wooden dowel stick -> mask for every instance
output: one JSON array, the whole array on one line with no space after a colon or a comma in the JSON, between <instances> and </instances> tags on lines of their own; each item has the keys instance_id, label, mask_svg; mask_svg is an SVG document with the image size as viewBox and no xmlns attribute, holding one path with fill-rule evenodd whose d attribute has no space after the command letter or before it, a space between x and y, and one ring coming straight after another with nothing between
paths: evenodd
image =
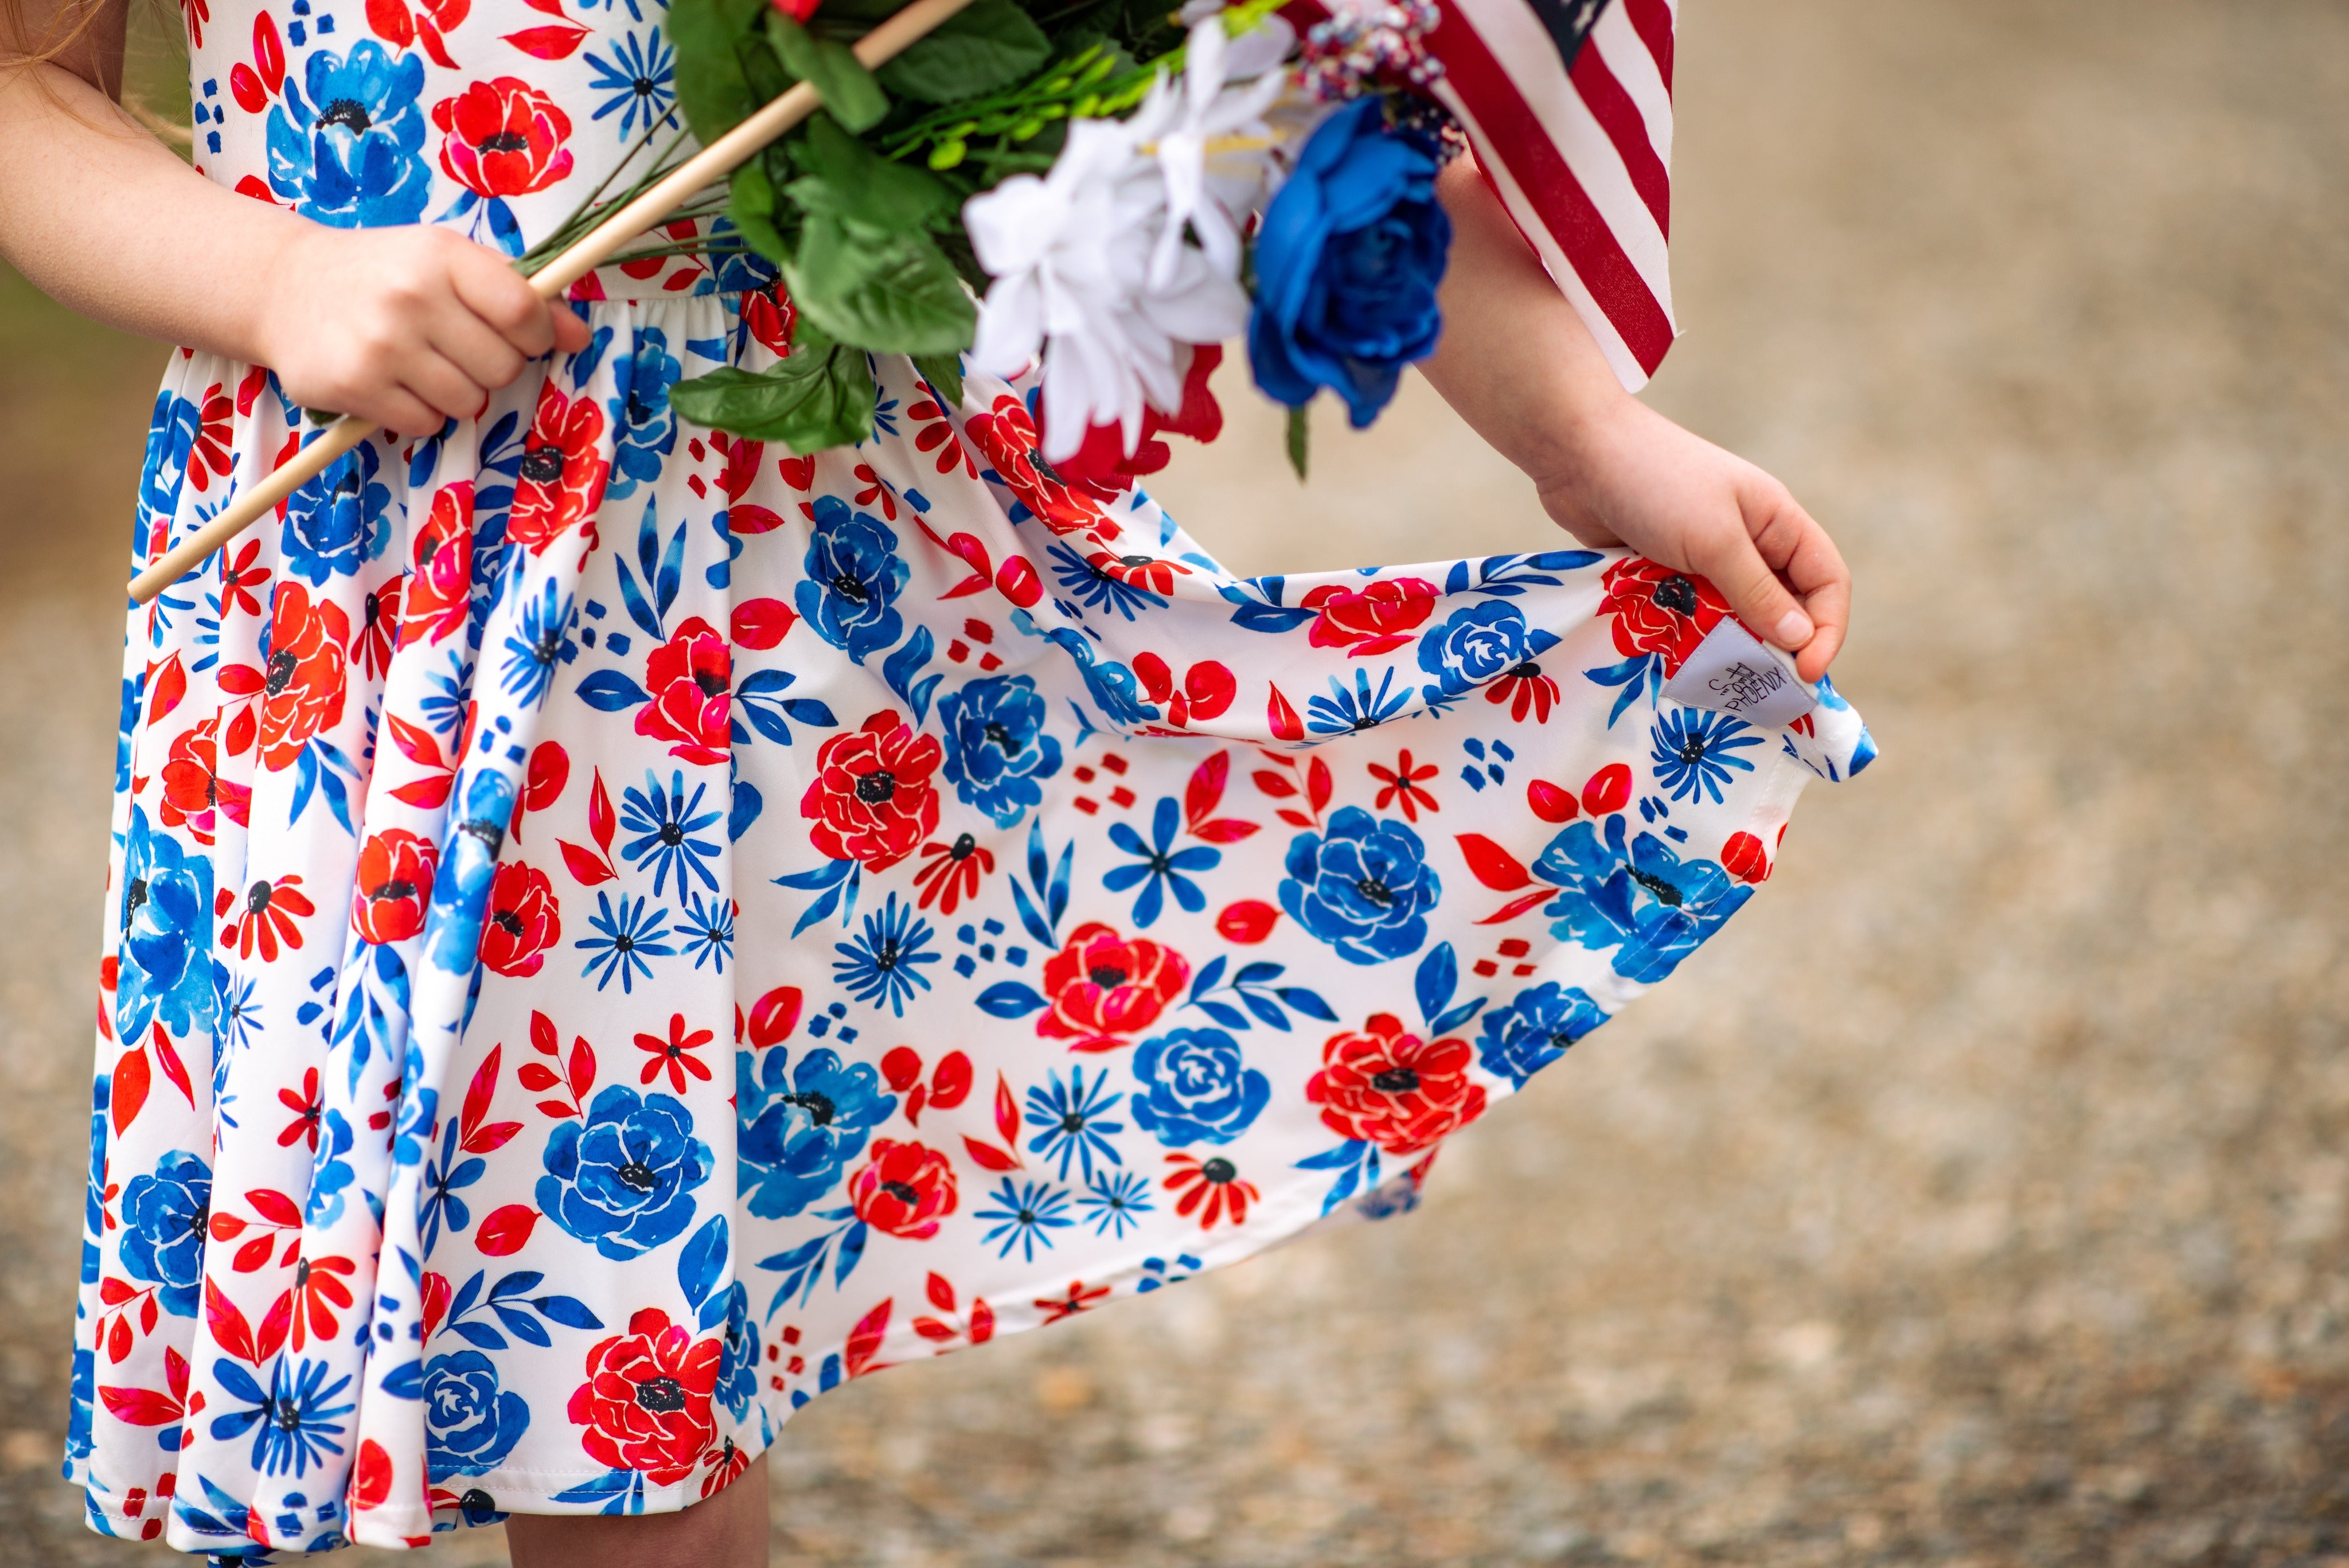
<instances>
[{"instance_id":1,"label":"wooden dowel stick","mask_svg":"<svg viewBox=\"0 0 2349 1568\"><path fill-rule=\"evenodd\" d=\"M813 87L802 81L785 91L608 218L530 279L534 291L549 301L661 222L698 192L717 182L822 106ZM147 604L375 431L371 421L347 415L131 580L130 596L140 606ZM896 55L970 4L972 0L916 0L859 39L852 51L868 69Z\"/></svg>"}]
</instances>

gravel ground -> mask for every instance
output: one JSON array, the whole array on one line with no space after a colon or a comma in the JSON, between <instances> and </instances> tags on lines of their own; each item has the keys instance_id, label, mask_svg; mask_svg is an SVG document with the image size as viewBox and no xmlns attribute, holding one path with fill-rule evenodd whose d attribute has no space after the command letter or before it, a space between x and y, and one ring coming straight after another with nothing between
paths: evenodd
<instances>
[{"instance_id":1,"label":"gravel ground","mask_svg":"<svg viewBox=\"0 0 2349 1568\"><path fill-rule=\"evenodd\" d=\"M1862 582L1859 636L1837 671L1886 747L1864 781L1808 801L1769 894L1679 977L1451 1150L1418 1217L1317 1241L1045 1334L848 1386L792 1424L776 1455L779 1559L832 1564L2349 1563L2349 899L2343 778L2349 751L2349 10L2317 1L1926 5L1905 0L1699 0L1685 17L1677 209L1682 343L1652 395L1660 406L1778 471L1838 533ZM0 585L0 906L10 912L0 991L0 1141L10 1177L1 1220L0 1513L23 1562L98 1565L159 1559L87 1537L52 1466L59 1439L114 668L113 568L156 352L61 327L17 292L0 316L0 488L14 569ZM1241 429L1162 488L1199 533L1248 569L1446 555L1542 537L1526 490L1418 388L1370 440L1322 430L1315 483L1300 494L1280 472L1275 421L1233 397ZM498 1561L494 1533L437 1548L426 1564Z\"/></svg>"}]
</instances>

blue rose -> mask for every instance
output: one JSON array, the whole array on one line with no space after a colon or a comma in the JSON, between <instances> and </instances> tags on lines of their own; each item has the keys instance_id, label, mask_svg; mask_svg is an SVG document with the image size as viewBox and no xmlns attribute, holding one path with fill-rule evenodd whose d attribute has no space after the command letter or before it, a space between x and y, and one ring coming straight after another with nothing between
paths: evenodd
<instances>
[{"instance_id":1,"label":"blue rose","mask_svg":"<svg viewBox=\"0 0 2349 1568\"><path fill-rule=\"evenodd\" d=\"M1145 1041L1136 1051L1131 1069L1144 1089L1129 1102L1134 1121L1168 1147L1181 1147L1198 1141L1226 1145L1247 1129L1268 1104L1271 1086L1264 1074L1245 1065L1239 1046L1229 1034L1216 1029L1177 1029L1164 1036Z\"/></svg>"},{"instance_id":2,"label":"blue rose","mask_svg":"<svg viewBox=\"0 0 2349 1568\"><path fill-rule=\"evenodd\" d=\"M378 477L381 461L374 442L367 441L334 462L325 472L296 488L289 500L281 531L281 546L287 571L318 587L336 575L355 575L363 563L381 556L392 532L389 517L390 490Z\"/></svg>"},{"instance_id":3,"label":"blue rose","mask_svg":"<svg viewBox=\"0 0 2349 1568\"><path fill-rule=\"evenodd\" d=\"M846 1064L829 1047L809 1051L792 1070L787 1049L777 1046L736 1056L739 1189L753 1216L769 1219L798 1214L833 1190L844 1165L863 1151L872 1129L895 1114L897 1098L883 1090L877 1070L869 1064Z\"/></svg>"},{"instance_id":4,"label":"blue rose","mask_svg":"<svg viewBox=\"0 0 2349 1568\"><path fill-rule=\"evenodd\" d=\"M1315 131L1265 216L1255 251L1256 302L1247 337L1255 381L1269 397L1292 408L1303 406L1325 385L1345 399L1355 428L1368 426L1394 394L1402 367L1433 352L1440 325L1436 291L1444 270L1451 228L1433 192L1437 163L1420 140L1385 125L1382 99L1374 94L1337 111Z\"/></svg>"},{"instance_id":5,"label":"blue rose","mask_svg":"<svg viewBox=\"0 0 2349 1568\"><path fill-rule=\"evenodd\" d=\"M538 1205L562 1230L615 1261L627 1261L666 1243L683 1232L696 1211L691 1194L707 1180L715 1164L710 1147L692 1136L692 1115L681 1101L661 1093L641 1095L624 1085L614 1085L598 1093L583 1124L566 1120L557 1127L543 1155L546 1172L534 1189Z\"/></svg>"},{"instance_id":6,"label":"blue rose","mask_svg":"<svg viewBox=\"0 0 2349 1568\"><path fill-rule=\"evenodd\" d=\"M720 1363L713 1395L714 1403L729 1411L738 1420L744 1418L758 1392L761 1342L758 1330L749 1318L749 1298L746 1287L739 1281L730 1287Z\"/></svg>"},{"instance_id":7,"label":"blue rose","mask_svg":"<svg viewBox=\"0 0 2349 1568\"><path fill-rule=\"evenodd\" d=\"M1426 938L1425 914L1441 898L1440 879L1425 863L1423 845L1415 831L1401 823L1378 818L1359 806L1346 806L1331 815L1327 835L1305 833L1293 839L1285 862L1288 877L1278 888L1281 906L1311 935L1332 945L1347 961L1368 965L1406 956L1421 948Z\"/></svg>"},{"instance_id":8,"label":"blue rose","mask_svg":"<svg viewBox=\"0 0 2349 1568\"><path fill-rule=\"evenodd\" d=\"M435 968L450 973L471 973L474 968L489 888L494 877L503 835L513 811L513 786L502 774L484 769L463 777L460 795L463 808L448 840L434 884L428 919L429 956Z\"/></svg>"},{"instance_id":9,"label":"blue rose","mask_svg":"<svg viewBox=\"0 0 2349 1568\"><path fill-rule=\"evenodd\" d=\"M1160 719L1160 710L1145 701L1139 680L1129 667L1113 659L1102 659L1081 631L1058 627L1044 635L1071 656L1089 691L1109 724L1122 729Z\"/></svg>"},{"instance_id":10,"label":"blue rose","mask_svg":"<svg viewBox=\"0 0 2349 1568\"><path fill-rule=\"evenodd\" d=\"M305 1221L316 1226L332 1225L343 1216L346 1194L357 1179L350 1156L356 1144L353 1130L342 1110L329 1107L324 1114L319 1142L313 1155L310 1188L305 1205Z\"/></svg>"},{"instance_id":11,"label":"blue rose","mask_svg":"<svg viewBox=\"0 0 2349 1568\"><path fill-rule=\"evenodd\" d=\"M1533 1074L1558 1059L1572 1044L1607 1022L1609 1017L1584 991L1548 981L1520 992L1508 1005L1485 1013L1478 1050L1479 1064L1489 1074L1509 1079L1513 1086L1521 1087Z\"/></svg>"},{"instance_id":12,"label":"blue rose","mask_svg":"<svg viewBox=\"0 0 2349 1568\"><path fill-rule=\"evenodd\" d=\"M119 911L120 937L115 1012L115 1037L127 1047L140 1044L150 1025L160 1019L175 1035L210 1027L213 995L209 954L212 867L207 857L187 854L171 836L150 828L143 807L134 805L129 830Z\"/></svg>"},{"instance_id":13,"label":"blue rose","mask_svg":"<svg viewBox=\"0 0 2349 1568\"><path fill-rule=\"evenodd\" d=\"M1618 949L1610 961L1617 974L1645 984L1662 980L1752 898L1753 888L1735 882L1718 863L1700 858L1682 859L1664 840L1644 831L1626 849L1626 820L1619 814L1608 817L1604 836L1588 821L1574 822L1554 838L1536 860L1535 870L1562 888L1560 897L1543 908L1554 919L1552 934L1594 950Z\"/></svg>"},{"instance_id":14,"label":"blue rose","mask_svg":"<svg viewBox=\"0 0 2349 1568\"><path fill-rule=\"evenodd\" d=\"M682 374L678 360L667 351L666 333L651 327L635 334L632 352L614 360L616 395L608 404L616 444L605 493L607 500L630 496L639 483L649 483L660 473L663 458L674 449L677 431L669 408L669 389Z\"/></svg>"},{"instance_id":15,"label":"blue rose","mask_svg":"<svg viewBox=\"0 0 2349 1568\"><path fill-rule=\"evenodd\" d=\"M196 403L165 390L159 392L153 405L139 494L140 514L133 543L134 553L143 556L149 526L155 521L174 516L187 468L201 425L201 414Z\"/></svg>"},{"instance_id":16,"label":"blue rose","mask_svg":"<svg viewBox=\"0 0 2349 1568\"><path fill-rule=\"evenodd\" d=\"M1027 808L1041 802L1040 780L1055 775L1062 761L1059 741L1043 730L1050 708L1030 676L1022 675L976 680L939 700L937 711L946 733L945 773L961 801L988 815L999 828L1016 826Z\"/></svg>"},{"instance_id":17,"label":"blue rose","mask_svg":"<svg viewBox=\"0 0 2349 1568\"><path fill-rule=\"evenodd\" d=\"M530 1423L529 1406L520 1395L501 1389L496 1366L479 1350L468 1349L432 1357L424 1369L423 1388L429 1482L438 1485L455 1476L479 1476L490 1472L504 1461Z\"/></svg>"},{"instance_id":18,"label":"blue rose","mask_svg":"<svg viewBox=\"0 0 2349 1568\"><path fill-rule=\"evenodd\" d=\"M321 48L308 56L301 87L287 78L281 104L272 107L267 124L269 181L276 195L293 201L301 214L333 227L371 227L413 223L421 218L430 190L431 171L420 153L427 128L419 102L426 73L421 57L388 51L375 40L362 40L344 57Z\"/></svg>"},{"instance_id":19,"label":"blue rose","mask_svg":"<svg viewBox=\"0 0 2349 1568\"><path fill-rule=\"evenodd\" d=\"M194 1317L200 1296L212 1185L211 1168L193 1152L174 1151L164 1154L152 1174L134 1177L124 1189L119 1212L123 1232L119 1251L122 1268L131 1278L160 1286L157 1298L164 1310L177 1316Z\"/></svg>"},{"instance_id":20,"label":"blue rose","mask_svg":"<svg viewBox=\"0 0 2349 1568\"><path fill-rule=\"evenodd\" d=\"M1489 599L1454 610L1444 621L1421 635L1416 658L1422 670L1436 679L1423 692L1429 701L1460 696L1495 678L1519 663L1555 646L1558 639L1545 631L1529 629L1520 611L1505 599Z\"/></svg>"},{"instance_id":21,"label":"blue rose","mask_svg":"<svg viewBox=\"0 0 2349 1568\"><path fill-rule=\"evenodd\" d=\"M880 519L853 510L836 496L824 496L814 502L814 527L802 567L806 579L795 587L795 604L802 618L828 643L847 652L860 665L866 655L892 647L901 637L904 623L893 604L910 578L909 566L896 555L897 537Z\"/></svg>"}]
</instances>

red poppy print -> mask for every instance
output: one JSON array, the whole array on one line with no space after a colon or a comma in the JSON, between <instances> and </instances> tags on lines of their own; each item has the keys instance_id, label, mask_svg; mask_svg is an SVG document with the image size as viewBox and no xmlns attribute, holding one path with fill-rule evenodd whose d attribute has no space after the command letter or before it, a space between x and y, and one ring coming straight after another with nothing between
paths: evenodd
<instances>
[{"instance_id":1,"label":"red poppy print","mask_svg":"<svg viewBox=\"0 0 2349 1568\"><path fill-rule=\"evenodd\" d=\"M259 723L262 764L273 773L292 765L314 734L341 720L347 680L346 649L350 630L345 611L329 600L313 604L303 584L289 580L279 583L274 605Z\"/></svg>"},{"instance_id":2,"label":"red poppy print","mask_svg":"<svg viewBox=\"0 0 2349 1568\"><path fill-rule=\"evenodd\" d=\"M525 450L520 462L508 523L508 537L537 555L585 520L600 505L610 462L597 449L605 427L604 413L592 395L566 398L551 379L542 390Z\"/></svg>"},{"instance_id":3,"label":"red poppy print","mask_svg":"<svg viewBox=\"0 0 2349 1568\"><path fill-rule=\"evenodd\" d=\"M778 357L789 357L797 311L780 278L774 278L743 293L738 308L740 321L752 338Z\"/></svg>"},{"instance_id":4,"label":"red poppy print","mask_svg":"<svg viewBox=\"0 0 2349 1568\"><path fill-rule=\"evenodd\" d=\"M217 742L218 716L175 735L167 762L160 773L162 795L159 809L160 821L167 827L185 826L199 844L212 844L216 831L216 813L239 827L248 825L251 788L222 779L218 773Z\"/></svg>"},{"instance_id":5,"label":"red poppy print","mask_svg":"<svg viewBox=\"0 0 2349 1568\"><path fill-rule=\"evenodd\" d=\"M1627 656L1655 655L1662 659L1665 676L1670 677L1729 611L1726 601L1706 578L1675 571L1644 557L1631 556L1609 566L1602 580L1606 595L1600 612L1612 617L1612 633L1618 651Z\"/></svg>"},{"instance_id":6,"label":"red poppy print","mask_svg":"<svg viewBox=\"0 0 2349 1568\"><path fill-rule=\"evenodd\" d=\"M630 1317L627 1333L598 1342L585 1358L586 1381L571 1394L566 1412L571 1423L587 1428L580 1442L594 1461L609 1469L642 1470L651 1484L668 1485L685 1480L717 1438L711 1402L723 1349L718 1337L696 1341L688 1327L672 1323L665 1310L646 1307Z\"/></svg>"},{"instance_id":7,"label":"red poppy print","mask_svg":"<svg viewBox=\"0 0 2349 1568\"><path fill-rule=\"evenodd\" d=\"M817 755L816 775L801 802L801 815L813 822L809 837L818 852L834 860L854 859L875 873L888 868L908 857L936 826L940 804L931 778L941 762L942 749L937 738L919 734L893 710L871 714L861 727L826 740Z\"/></svg>"},{"instance_id":8,"label":"red poppy print","mask_svg":"<svg viewBox=\"0 0 2349 1568\"><path fill-rule=\"evenodd\" d=\"M940 1220L957 1210L958 1188L951 1161L946 1154L917 1142L883 1139L874 1141L867 1162L851 1176L847 1189L857 1217L872 1228L890 1235L913 1240L927 1240L938 1231Z\"/></svg>"},{"instance_id":9,"label":"red poppy print","mask_svg":"<svg viewBox=\"0 0 2349 1568\"><path fill-rule=\"evenodd\" d=\"M988 412L970 417L966 431L1005 484L1053 534L1065 535L1099 528L1108 524L1098 502L1114 498L1115 491L1101 486L1072 486L1052 469L1040 453L1037 430L1023 401L1009 392L999 394Z\"/></svg>"},{"instance_id":10,"label":"red poppy print","mask_svg":"<svg viewBox=\"0 0 2349 1568\"><path fill-rule=\"evenodd\" d=\"M429 899L439 851L434 842L406 829L392 829L369 836L357 857L352 925L362 940L379 945L405 940L421 932Z\"/></svg>"},{"instance_id":11,"label":"red poppy print","mask_svg":"<svg viewBox=\"0 0 2349 1568\"><path fill-rule=\"evenodd\" d=\"M730 649L727 639L698 616L684 621L671 639L647 656L645 681L651 701L636 711L636 733L669 743L670 755L693 763L717 763L728 761L730 742Z\"/></svg>"},{"instance_id":12,"label":"red poppy print","mask_svg":"<svg viewBox=\"0 0 2349 1568\"><path fill-rule=\"evenodd\" d=\"M468 190L482 197L510 197L538 192L569 175L574 157L563 145L572 131L568 116L544 93L516 78L500 77L490 81L471 83L461 94L440 100L431 110L432 124L444 133L439 158L444 171Z\"/></svg>"},{"instance_id":13,"label":"red poppy print","mask_svg":"<svg viewBox=\"0 0 2349 1568\"><path fill-rule=\"evenodd\" d=\"M1191 968L1181 953L1143 937L1122 938L1112 926L1095 921L1076 929L1065 947L1044 964L1043 981L1050 1006L1037 1024L1040 1035L1071 1040L1072 1050L1095 1053L1131 1044L1131 1037L1149 1029L1189 981Z\"/></svg>"},{"instance_id":14,"label":"red poppy print","mask_svg":"<svg viewBox=\"0 0 2349 1568\"><path fill-rule=\"evenodd\" d=\"M400 611L400 646L439 642L462 628L471 609L473 486L469 481L446 485L435 493L428 516L416 534L411 563Z\"/></svg>"},{"instance_id":15,"label":"red poppy print","mask_svg":"<svg viewBox=\"0 0 2349 1568\"><path fill-rule=\"evenodd\" d=\"M1302 607L1319 612L1309 631L1309 641L1313 647L1347 649L1349 657L1361 658L1383 653L1408 644L1433 612L1440 594L1434 584L1417 577L1377 580L1359 591L1335 583L1311 589L1300 601Z\"/></svg>"},{"instance_id":16,"label":"red poppy print","mask_svg":"<svg viewBox=\"0 0 2349 1568\"><path fill-rule=\"evenodd\" d=\"M1486 1091L1465 1077L1475 1054L1471 1044L1457 1038L1426 1042L1406 1032L1398 1017L1382 1013L1370 1017L1362 1033L1336 1034L1324 1044L1324 1067L1307 1083L1307 1100L1323 1106L1322 1123L1343 1137L1371 1142L1389 1154L1402 1156L1423 1150L1483 1114Z\"/></svg>"},{"instance_id":17,"label":"red poppy print","mask_svg":"<svg viewBox=\"0 0 2349 1568\"><path fill-rule=\"evenodd\" d=\"M546 873L518 861L499 865L492 880L478 951L482 963L497 973L521 978L537 974L543 963L546 951L560 939L563 930L558 900Z\"/></svg>"}]
</instances>

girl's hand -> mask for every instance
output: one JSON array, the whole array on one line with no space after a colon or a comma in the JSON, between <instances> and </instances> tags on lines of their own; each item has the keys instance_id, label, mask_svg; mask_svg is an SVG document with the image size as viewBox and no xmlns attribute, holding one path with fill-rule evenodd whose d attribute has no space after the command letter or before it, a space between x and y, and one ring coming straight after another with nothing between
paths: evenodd
<instances>
[{"instance_id":1,"label":"girl's hand","mask_svg":"<svg viewBox=\"0 0 2349 1568\"><path fill-rule=\"evenodd\" d=\"M257 360L274 369L286 395L302 406L361 416L397 434L421 438L440 430L448 417L471 418L485 409L491 392L514 380L528 361L556 348L574 353L587 346L588 329L571 309L543 302L503 257L453 233L424 226L348 232L305 222L285 224L253 334Z\"/></svg>"},{"instance_id":2,"label":"girl's hand","mask_svg":"<svg viewBox=\"0 0 2349 1568\"><path fill-rule=\"evenodd\" d=\"M1794 654L1806 681L1822 677L1846 638L1850 603L1850 576L1832 541L1776 480L1752 464L1690 433L1625 393L1596 344L1478 174L1472 158L1464 155L1440 175L1437 190L1454 227L1454 239L1441 296L1444 329L1436 353L1420 367L1430 381L1482 437L1531 476L1548 514L1586 545L1625 545L1665 566L1709 578L1754 633Z\"/></svg>"}]
</instances>

